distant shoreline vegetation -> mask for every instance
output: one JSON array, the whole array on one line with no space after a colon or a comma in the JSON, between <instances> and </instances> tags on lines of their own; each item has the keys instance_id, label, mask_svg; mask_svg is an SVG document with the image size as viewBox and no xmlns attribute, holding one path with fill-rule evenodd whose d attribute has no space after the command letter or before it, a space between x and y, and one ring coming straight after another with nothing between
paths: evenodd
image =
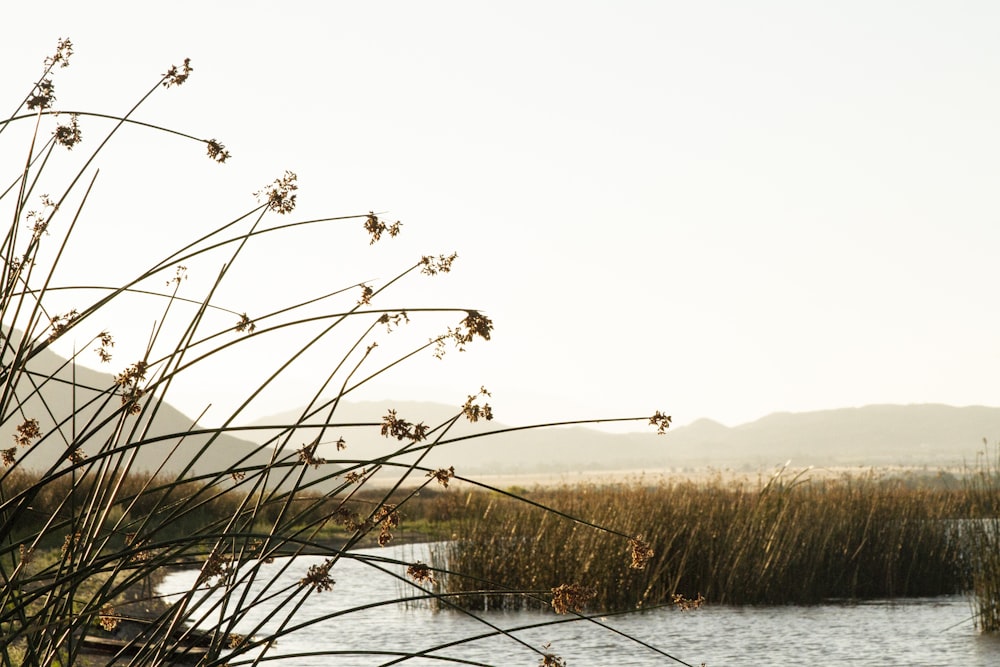
<instances>
[{"instance_id":1,"label":"distant shoreline vegetation","mask_svg":"<svg viewBox=\"0 0 1000 667\"><path fill-rule=\"evenodd\" d=\"M299 494L296 528L302 529L336 513L359 520L381 504L405 502L393 531L404 541L447 541L434 554L435 569L461 572L463 576L440 575L440 589L449 593L480 592L459 599L467 609L546 608L549 600L512 593L546 581L574 580L591 583L591 610L614 611L672 604L682 600L732 605L812 604L831 599L864 600L983 593L981 554L989 554L983 532L972 528L995 519L996 483L983 468L956 473L887 475L874 472L815 479L782 471L754 482L714 475L646 483L636 479L621 482L523 486L494 491L473 488L423 489L418 497L404 488L385 499L381 492L361 489L347 504L318 494ZM212 498L169 527L174 536L196 533L209 523L226 519L239 507L251 504L237 493ZM587 523L646 530L643 538L656 558L650 568L629 569L626 554L615 547L615 536L587 529ZM134 474L123 489L119 507L139 515L156 506L156 492L138 493L151 485L149 475ZM67 493L87 494L92 480L83 479L72 490L53 485L35 503L38 517L52 513ZM311 535L311 543L343 544L351 537L350 520ZM274 522L284 504L266 500L255 514L260 528ZM38 482L38 476L22 473L5 481L10 494ZM201 567L202 557L175 566ZM377 546L374 539L358 546Z\"/></svg>"}]
</instances>

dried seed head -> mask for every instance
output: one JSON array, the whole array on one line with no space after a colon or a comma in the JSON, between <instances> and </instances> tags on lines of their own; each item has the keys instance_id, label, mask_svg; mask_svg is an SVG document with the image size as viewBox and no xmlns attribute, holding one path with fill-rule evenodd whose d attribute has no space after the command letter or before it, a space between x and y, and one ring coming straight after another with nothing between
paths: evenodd
<instances>
[{"instance_id":1,"label":"dried seed head","mask_svg":"<svg viewBox=\"0 0 1000 667\"><path fill-rule=\"evenodd\" d=\"M30 418L18 425L15 430L14 437L15 442L18 446L25 447L29 446L33 440L40 439L41 435L38 419Z\"/></svg>"},{"instance_id":2,"label":"dried seed head","mask_svg":"<svg viewBox=\"0 0 1000 667\"><path fill-rule=\"evenodd\" d=\"M359 306L364 305L370 305L371 301L374 291L372 287L365 284L360 285L362 293L358 303Z\"/></svg>"},{"instance_id":3,"label":"dried seed head","mask_svg":"<svg viewBox=\"0 0 1000 667\"><path fill-rule=\"evenodd\" d=\"M17 447L12 447L0 450L0 460L4 466L8 466L13 465L16 459Z\"/></svg>"},{"instance_id":4,"label":"dried seed head","mask_svg":"<svg viewBox=\"0 0 1000 667\"><path fill-rule=\"evenodd\" d=\"M190 65L190 58L185 58L180 69L173 64L163 76L163 86L168 87L182 85L188 78L193 69Z\"/></svg>"},{"instance_id":5,"label":"dried seed head","mask_svg":"<svg viewBox=\"0 0 1000 667\"><path fill-rule=\"evenodd\" d=\"M394 409L390 409L384 418L381 428L381 435L385 437L393 437L401 441L407 439L417 442L421 441L425 439L429 429L425 424L421 423L415 425L403 419L398 417Z\"/></svg>"},{"instance_id":6,"label":"dried seed head","mask_svg":"<svg viewBox=\"0 0 1000 667\"><path fill-rule=\"evenodd\" d=\"M383 233L388 233L392 239L400 234L401 222L397 221L389 225L380 220L374 212L369 212L364 223L364 227L371 237L370 244L371 245L380 240Z\"/></svg>"},{"instance_id":7,"label":"dried seed head","mask_svg":"<svg viewBox=\"0 0 1000 667\"><path fill-rule=\"evenodd\" d=\"M79 316L78 310L74 309L63 315L55 315L50 318L50 333L48 339L50 343L63 334Z\"/></svg>"},{"instance_id":8,"label":"dried seed head","mask_svg":"<svg viewBox=\"0 0 1000 667\"><path fill-rule=\"evenodd\" d=\"M286 170L284 176L276 180L270 185L261 190L254 193L258 200L266 199L266 205L273 211L280 214L287 214L294 210L297 196L293 194L298 188L296 183L297 175L293 172Z\"/></svg>"},{"instance_id":9,"label":"dried seed head","mask_svg":"<svg viewBox=\"0 0 1000 667\"><path fill-rule=\"evenodd\" d=\"M426 476L434 478L445 488L447 488L449 484L449 480L455 476L455 470L453 465L447 469L440 469L428 472Z\"/></svg>"},{"instance_id":10,"label":"dried seed head","mask_svg":"<svg viewBox=\"0 0 1000 667\"><path fill-rule=\"evenodd\" d=\"M300 461L308 465L312 465L315 469L326 463L326 459L315 456L318 444L318 440L308 444L303 444L303 447L298 450L297 451Z\"/></svg>"},{"instance_id":11,"label":"dried seed head","mask_svg":"<svg viewBox=\"0 0 1000 667\"><path fill-rule=\"evenodd\" d=\"M436 580L430 567L426 564L418 561L418 562L409 566L406 571L407 575L414 579L417 583L436 583Z\"/></svg>"},{"instance_id":12,"label":"dried seed head","mask_svg":"<svg viewBox=\"0 0 1000 667\"><path fill-rule=\"evenodd\" d=\"M196 588L216 577L221 577L227 575L231 569L231 557L219 552L218 549L214 549L204 563L197 579Z\"/></svg>"},{"instance_id":13,"label":"dried seed head","mask_svg":"<svg viewBox=\"0 0 1000 667\"><path fill-rule=\"evenodd\" d=\"M214 139L206 140L207 152L208 156L213 160L221 164L226 162L231 156L230 152L226 150L223 144Z\"/></svg>"},{"instance_id":14,"label":"dried seed head","mask_svg":"<svg viewBox=\"0 0 1000 667\"><path fill-rule=\"evenodd\" d=\"M680 594L674 594L672 597L672 603L682 611L700 608L705 601L704 597L699 593L697 597L693 599L687 598Z\"/></svg>"},{"instance_id":15,"label":"dried seed head","mask_svg":"<svg viewBox=\"0 0 1000 667\"><path fill-rule=\"evenodd\" d=\"M235 327L236 332L240 332L253 333L256 328L255 323L250 319L246 313L241 313L240 320Z\"/></svg>"},{"instance_id":16,"label":"dried seed head","mask_svg":"<svg viewBox=\"0 0 1000 667\"><path fill-rule=\"evenodd\" d=\"M551 605L556 614L565 614L571 611L578 613L582 611L587 603L596 596L596 591L591 587L575 583L573 584L564 584L552 589L552 600Z\"/></svg>"},{"instance_id":17,"label":"dried seed head","mask_svg":"<svg viewBox=\"0 0 1000 667\"><path fill-rule=\"evenodd\" d=\"M328 559L323 564L313 565L308 568L306 576L300 582L308 585L315 591L320 593L332 590L335 582L329 575L330 570L334 562L332 559Z\"/></svg>"},{"instance_id":18,"label":"dried seed head","mask_svg":"<svg viewBox=\"0 0 1000 667\"><path fill-rule=\"evenodd\" d=\"M388 313L383 313L378 320L379 323L386 324L387 332L391 332L393 330L393 326L397 326L401 323L409 323L409 319L406 311L399 311L401 312L391 315Z\"/></svg>"},{"instance_id":19,"label":"dried seed head","mask_svg":"<svg viewBox=\"0 0 1000 667\"><path fill-rule=\"evenodd\" d=\"M661 411L656 411L653 416L649 420L649 424L657 426L657 434L660 435L665 434L671 423L673 417L665 415Z\"/></svg>"},{"instance_id":20,"label":"dried seed head","mask_svg":"<svg viewBox=\"0 0 1000 667\"><path fill-rule=\"evenodd\" d=\"M542 646L544 652L542 656L539 660L539 667L566 667L565 661L560 657L549 652L551 645L549 642Z\"/></svg>"},{"instance_id":21,"label":"dried seed head","mask_svg":"<svg viewBox=\"0 0 1000 667\"><path fill-rule=\"evenodd\" d=\"M71 40L67 38L60 38L57 43L57 47L54 54L45 58L44 62L45 68L51 68L58 64L62 68L69 66L69 59L73 52L73 46Z\"/></svg>"},{"instance_id":22,"label":"dried seed head","mask_svg":"<svg viewBox=\"0 0 1000 667\"><path fill-rule=\"evenodd\" d=\"M462 406L463 413L470 422L476 422L482 419L489 421L493 419L493 414L491 406L487 403L481 406L473 403L481 396L487 397L491 395L485 387L481 387L479 394L468 396L467 402Z\"/></svg>"},{"instance_id":23,"label":"dried seed head","mask_svg":"<svg viewBox=\"0 0 1000 667\"><path fill-rule=\"evenodd\" d=\"M421 261L422 266L421 272L426 275L435 275L439 273L446 273L450 272L452 263L457 259L457 253L453 252L450 256L440 255L436 258L432 256L422 256Z\"/></svg>"},{"instance_id":24,"label":"dried seed head","mask_svg":"<svg viewBox=\"0 0 1000 667\"><path fill-rule=\"evenodd\" d=\"M348 472L345 476L346 481L351 484L356 484L361 482L364 478L366 471L363 469L359 471L354 471Z\"/></svg>"},{"instance_id":25,"label":"dried seed head","mask_svg":"<svg viewBox=\"0 0 1000 667\"><path fill-rule=\"evenodd\" d=\"M26 105L29 110L50 108L55 101L54 90L54 85L49 77L36 83L34 88L31 94L26 101Z\"/></svg>"},{"instance_id":26,"label":"dried seed head","mask_svg":"<svg viewBox=\"0 0 1000 667\"><path fill-rule=\"evenodd\" d=\"M98 336L99 346L93 349L98 355L102 363L107 363L112 360L112 356L110 350L114 345L114 340L108 331L102 331Z\"/></svg>"},{"instance_id":27,"label":"dried seed head","mask_svg":"<svg viewBox=\"0 0 1000 667\"><path fill-rule=\"evenodd\" d=\"M102 628L108 632L113 632L118 627L120 619L115 615L115 610L111 605L107 604L101 608L99 616L99 623Z\"/></svg>"},{"instance_id":28,"label":"dried seed head","mask_svg":"<svg viewBox=\"0 0 1000 667\"><path fill-rule=\"evenodd\" d=\"M56 142L70 150L77 144L82 141L82 133L78 124L78 114L71 114L69 125L58 125L53 133Z\"/></svg>"},{"instance_id":29,"label":"dried seed head","mask_svg":"<svg viewBox=\"0 0 1000 667\"><path fill-rule=\"evenodd\" d=\"M629 539L629 547L631 558L630 568L635 569L645 569L649 561L655 553L647 542L643 540L643 536L641 534Z\"/></svg>"}]
</instances>

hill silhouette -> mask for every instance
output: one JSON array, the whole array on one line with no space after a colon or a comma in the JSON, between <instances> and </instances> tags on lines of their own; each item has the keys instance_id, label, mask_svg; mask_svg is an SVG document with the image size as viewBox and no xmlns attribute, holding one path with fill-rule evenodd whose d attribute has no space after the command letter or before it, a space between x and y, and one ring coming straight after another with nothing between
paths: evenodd
<instances>
[{"instance_id":1,"label":"hill silhouette","mask_svg":"<svg viewBox=\"0 0 1000 667\"><path fill-rule=\"evenodd\" d=\"M985 439L992 442L1000 438L1000 408L980 406L960 407L937 404L879 405L797 413L773 413L755 421L731 427L704 418L657 436L653 431L615 434L582 427L565 427L503 432L511 427L500 422L457 423L447 437L453 439L476 433L493 435L445 443L433 449L421 464L431 467L455 466L460 474L488 473L505 474L599 470L641 470L688 469L708 466L750 470L773 467L791 460L794 466L960 466L975 459ZM363 402L340 402L332 422L347 424L378 424L390 408L409 421L435 425L457 415L461 409L434 403L406 401L371 401ZM399 444L379 437L377 428L372 426L333 428L329 440L320 450L323 456L362 458L386 454ZM295 422L300 413L293 411L272 415L256 424ZM349 447L338 453L331 443L342 436Z\"/></svg>"},{"instance_id":2,"label":"hill silhouette","mask_svg":"<svg viewBox=\"0 0 1000 667\"><path fill-rule=\"evenodd\" d=\"M26 418L37 418L42 436L32 447L18 449L19 465L28 470L42 471L54 464L76 435L89 433L82 447L84 455L94 455L104 442L135 442L141 439L156 441L134 449L135 458L130 469L141 472L161 471L168 475L176 475L190 465L188 476L225 472L238 463L243 466L267 465L274 449L225 433L218 435L208 444L213 434L164 401L151 418L148 410L138 417L131 417L126 422L126 429L136 428L134 435L116 438L117 418L100 425L121 406L120 397L108 394L114 383L114 376L78 365L74 368L62 357L46 349L38 353L28 364L37 387L43 378L55 378L57 382L46 382L38 393L25 376L16 390L22 402L19 412L4 417L0 430L0 443L13 443L15 428ZM306 480L313 479L319 475L310 468ZM73 420L67 419L75 410L76 414Z\"/></svg>"}]
</instances>

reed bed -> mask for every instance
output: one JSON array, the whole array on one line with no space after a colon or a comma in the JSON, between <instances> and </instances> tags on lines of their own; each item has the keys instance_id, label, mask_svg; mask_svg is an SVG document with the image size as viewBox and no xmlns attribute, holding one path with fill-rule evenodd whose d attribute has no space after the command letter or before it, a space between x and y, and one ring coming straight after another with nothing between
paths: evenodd
<instances>
[{"instance_id":1,"label":"reed bed","mask_svg":"<svg viewBox=\"0 0 1000 667\"><path fill-rule=\"evenodd\" d=\"M753 485L743 484L675 482L650 487L641 485L579 486L535 490L530 499L558 511L547 511L495 494L473 494L468 497L469 510L455 540L440 550L436 557L461 574L448 576L445 588L450 591L481 592L462 599L478 609L546 606L544 592L566 580L594 590L591 609L611 611L703 600L721 604L808 604L836 598L853 600L953 594L966 588L965 547L956 536L956 523L970 511L965 491L915 486L902 479L857 478L817 481L780 475ZM653 553L645 570L628 567L634 556L614 533L593 531L580 519L641 536ZM532 596L508 591L536 591Z\"/></svg>"},{"instance_id":2,"label":"reed bed","mask_svg":"<svg viewBox=\"0 0 1000 667\"><path fill-rule=\"evenodd\" d=\"M1000 448L992 450L986 445L978 458L977 465L969 471L965 479L973 510L968 520L962 522L961 527L963 538L968 544L967 561L971 576L971 584L975 599L977 626L985 632L1000 632Z\"/></svg>"}]
</instances>

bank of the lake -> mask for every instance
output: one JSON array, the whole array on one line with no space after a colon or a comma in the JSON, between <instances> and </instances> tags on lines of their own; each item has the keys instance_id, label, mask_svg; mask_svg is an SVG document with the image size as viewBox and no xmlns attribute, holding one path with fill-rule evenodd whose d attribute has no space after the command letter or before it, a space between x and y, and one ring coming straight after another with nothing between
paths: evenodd
<instances>
[{"instance_id":1,"label":"bank of the lake","mask_svg":"<svg viewBox=\"0 0 1000 667\"><path fill-rule=\"evenodd\" d=\"M980 633L974 625L970 598L958 596L852 603L735 607L711 604L690 612L669 608L597 619L600 625L585 621L530 627L565 619L545 611L481 612L436 611L424 602L398 602L415 591L380 567L402 578L405 567L348 558L337 565L334 589L311 595L295 615L296 625L323 616L330 617L304 632L281 637L270 652L268 664L284 667L363 667L388 664L395 659L476 636L482 638L431 651L424 657L410 657L404 664L418 665L449 664L441 660L463 660L501 667L538 664L539 654L527 647L543 650L544 645L574 667L605 667L612 664L644 666L680 664L667 655L689 664L715 667L770 664L955 666L974 667L1000 664L1000 638ZM414 544L358 551L358 556L411 562L431 560L430 545ZM287 570L277 578L275 589L298 582L311 566L323 561L318 557L300 557L292 563L271 563L274 573L287 564ZM191 590L198 574L191 570L169 573L158 589L165 594ZM274 631L278 626L265 620L268 608L255 609L236 631ZM511 632L521 642L494 634L489 624ZM650 645L644 646L615 633L620 631ZM271 571L265 571L255 589L261 587Z\"/></svg>"}]
</instances>

